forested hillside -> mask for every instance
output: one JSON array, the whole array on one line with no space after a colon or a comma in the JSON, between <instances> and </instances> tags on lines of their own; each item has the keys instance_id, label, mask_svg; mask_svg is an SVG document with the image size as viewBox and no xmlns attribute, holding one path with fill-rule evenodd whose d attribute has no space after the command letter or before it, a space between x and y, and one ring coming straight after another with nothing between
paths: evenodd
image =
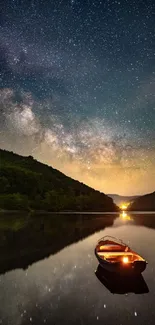
<instances>
[{"instance_id":1,"label":"forested hillside","mask_svg":"<svg viewBox=\"0 0 155 325\"><path fill-rule=\"evenodd\" d=\"M74 210L79 211L116 211L117 207L113 202L113 200L106 195L87 186L66 176L59 171L37 161L32 156L24 157L8 151L0 149L0 208L8 210L28 210L30 209L35 210L58 211L70 211Z\"/></svg>"}]
</instances>

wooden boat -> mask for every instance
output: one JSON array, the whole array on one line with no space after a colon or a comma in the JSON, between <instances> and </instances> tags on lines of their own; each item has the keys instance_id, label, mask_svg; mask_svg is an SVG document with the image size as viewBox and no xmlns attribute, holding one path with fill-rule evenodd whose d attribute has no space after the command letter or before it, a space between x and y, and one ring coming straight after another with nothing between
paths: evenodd
<instances>
[{"instance_id":1,"label":"wooden boat","mask_svg":"<svg viewBox=\"0 0 155 325\"><path fill-rule=\"evenodd\" d=\"M101 266L108 271L113 272L126 273L130 272L137 273L142 273L145 269L147 264L146 260L139 255L135 252L131 250L129 246L122 242L121 240L111 236L105 236L99 240L95 248L95 254Z\"/></svg>"}]
</instances>

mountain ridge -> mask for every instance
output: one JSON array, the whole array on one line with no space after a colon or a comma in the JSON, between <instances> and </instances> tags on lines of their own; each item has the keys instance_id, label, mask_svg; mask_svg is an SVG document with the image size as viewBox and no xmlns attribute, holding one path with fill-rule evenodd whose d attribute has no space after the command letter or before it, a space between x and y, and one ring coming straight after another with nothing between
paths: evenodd
<instances>
[{"instance_id":1,"label":"mountain ridge","mask_svg":"<svg viewBox=\"0 0 155 325\"><path fill-rule=\"evenodd\" d=\"M119 205L123 203L128 203L135 200L137 197L140 197L140 195L130 196L125 195L113 194L106 194L110 197L111 197L116 205Z\"/></svg>"},{"instance_id":2,"label":"mountain ridge","mask_svg":"<svg viewBox=\"0 0 155 325\"><path fill-rule=\"evenodd\" d=\"M135 199L133 203L130 206L129 204L128 210L133 211L155 211L155 191L150 193L149 193L139 197Z\"/></svg>"}]
</instances>

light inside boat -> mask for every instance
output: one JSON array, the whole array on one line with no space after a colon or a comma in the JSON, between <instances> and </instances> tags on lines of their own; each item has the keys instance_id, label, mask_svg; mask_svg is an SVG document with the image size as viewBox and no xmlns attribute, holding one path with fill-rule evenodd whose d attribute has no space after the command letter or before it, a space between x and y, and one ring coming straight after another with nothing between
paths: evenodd
<instances>
[{"instance_id":1,"label":"light inside boat","mask_svg":"<svg viewBox=\"0 0 155 325\"><path fill-rule=\"evenodd\" d=\"M123 259L122 259L124 264L128 264L129 260L130 259L126 256L124 256Z\"/></svg>"}]
</instances>

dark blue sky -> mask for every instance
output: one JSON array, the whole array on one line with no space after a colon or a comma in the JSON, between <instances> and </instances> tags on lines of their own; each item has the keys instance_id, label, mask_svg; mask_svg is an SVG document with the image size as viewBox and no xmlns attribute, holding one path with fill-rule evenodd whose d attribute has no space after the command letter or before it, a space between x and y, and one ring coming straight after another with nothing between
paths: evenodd
<instances>
[{"instance_id":1,"label":"dark blue sky","mask_svg":"<svg viewBox=\"0 0 155 325\"><path fill-rule=\"evenodd\" d=\"M120 192L124 194L150 191L154 189L153 181L155 162L155 34L154 26L155 20L155 6L153 1L82 1L78 0L62 1L15 1L3 1L0 20L0 93L1 130L0 145L4 148L13 150L22 154L32 154L37 158L52 165L67 174L105 192ZM119 188L115 185L119 179Z\"/></svg>"}]
</instances>

